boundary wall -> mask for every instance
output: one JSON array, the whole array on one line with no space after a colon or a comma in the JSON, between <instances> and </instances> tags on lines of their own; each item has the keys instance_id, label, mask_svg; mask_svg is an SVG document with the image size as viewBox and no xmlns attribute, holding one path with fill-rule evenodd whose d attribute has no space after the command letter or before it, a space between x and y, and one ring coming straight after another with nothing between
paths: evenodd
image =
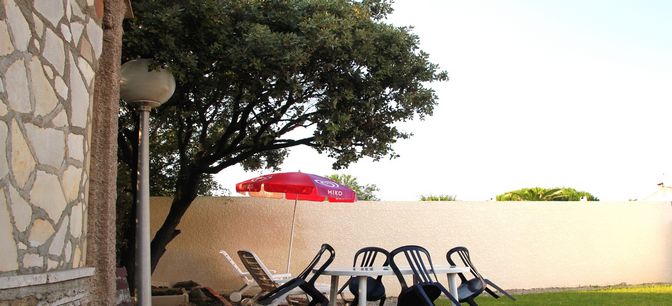
<instances>
[{"instance_id":1,"label":"boundary wall","mask_svg":"<svg viewBox=\"0 0 672 306\"><path fill-rule=\"evenodd\" d=\"M352 257L357 249L367 246L379 246L390 250L406 244L421 244L430 251L435 264L446 264L446 252L454 246L463 245L471 251L472 259L481 273L504 288L521 289L672 282L672 205L666 202L387 202L322 203L298 201L291 272L295 275L301 272L323 243L330 243L336 250L336 258L332 265L352 265ZM153 282L167 284L188 279L224 292L241 288L242 283L218 251L224 249L240 264L236 252L240 249L254 250L269 268L284 272L286 265L293 201L234 197L229 198L201 197L193 203L180 224L181 234L170 243L153 276ZM152 198L152 232L156 231L167 215L171 198ZM396 296L400 288L395 277L385 277L388 295ZM329 283L328 276L319 281Z\"/></svg>"}]
</instances>

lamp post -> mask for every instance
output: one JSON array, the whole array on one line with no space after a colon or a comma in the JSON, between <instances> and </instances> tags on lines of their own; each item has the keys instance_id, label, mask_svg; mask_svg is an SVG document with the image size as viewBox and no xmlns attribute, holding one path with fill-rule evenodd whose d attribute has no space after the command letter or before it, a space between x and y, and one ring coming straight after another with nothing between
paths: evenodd
<instances>
[{"instance_id":1,"label":"lamp post","mask_svg":"<svg viewBox=\"0 0 672 306\"><path fill-rule=\"evenodd\" d=\"M149 71L150 59L139 59L126 62L121 67L120 95L122 99L136 107L140 118L139 135L138 167L136 209L136 229L135 282L138 306L151 306L151 278L150 243L149 174L149 113L152 107L156 107L167 101L173 95L175 88L175 81L171 73L164 69Z\"/></svg>"}]
</instances>

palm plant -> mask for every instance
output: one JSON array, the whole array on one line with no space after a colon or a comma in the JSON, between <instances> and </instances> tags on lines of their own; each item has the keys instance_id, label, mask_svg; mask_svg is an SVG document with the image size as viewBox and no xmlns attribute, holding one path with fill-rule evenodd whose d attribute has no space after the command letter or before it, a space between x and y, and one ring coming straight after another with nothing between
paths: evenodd
<instances>
[{"instance_id":1,"label":"palm plant","mask_svg":"<svg viewBox=\"0 0 672 306\"><path fill-rule=\"evenodd\" d=\"M578 191L573 188L548 188L535 187L531 188L524 188L508 192L501 194L496 197L497 201L578 201L582 200L591 201L599 201L599 199L588 192L582 191Z\"/></svg>"},{"instance_id":2,"label":"palm plant","mask_svg":"<svg viewBox=\"0 0 672 306\"><path fill-rule=\"evenodd\" d=\"M450 195L444 194L442 195L421 195L420 201L456 201L456 196L454 195Z\"/></svg>"}]
</instances>

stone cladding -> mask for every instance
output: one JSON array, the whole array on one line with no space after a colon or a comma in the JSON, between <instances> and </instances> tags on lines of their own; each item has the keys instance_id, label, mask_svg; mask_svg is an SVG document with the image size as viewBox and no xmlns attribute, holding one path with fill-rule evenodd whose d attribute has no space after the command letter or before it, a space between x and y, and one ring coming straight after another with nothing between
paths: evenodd
<instances>
[{"instance_id":1,"label":"stone cladding","mask_svg":"<svg viewBox=\"0 0 672 306\"><path fill-rule=\"evenodd\" d=\"M57 271L76 270L83 267L86 261L89 155L91 136L91 114L95 73L98 59L102 51L103 32L96 14L93 0L0 0L0 277L15 280ZM0 305L7 294L4 290L0 296Z\"/></svg>"}]
</instances>

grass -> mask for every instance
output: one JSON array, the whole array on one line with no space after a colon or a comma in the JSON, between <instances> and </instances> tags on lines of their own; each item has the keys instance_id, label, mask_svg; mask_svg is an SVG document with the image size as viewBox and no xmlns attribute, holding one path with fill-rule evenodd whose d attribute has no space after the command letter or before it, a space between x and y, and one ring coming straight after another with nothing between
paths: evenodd
<instances>
[{"instance_id":1,"label":"grass","mask_svg":"<svg viewBox=\"0 0 672 306\"><path fill-rule=\"evenodd\" d=\"M558 292L536 293L513 295L518 299L515 302L505 297L498 299L492 298L486 293L476 298L476 302L481 306L500 305L504 306L509 305L514 306L537 305L604 305L644 305L648 306L663 305L672 305L672 285L648 285L640 286L611 288L592 290L574 290ZM436 305L448 306L450 302L446 299L436 301Z\"/></svg>"}]
</instances>

